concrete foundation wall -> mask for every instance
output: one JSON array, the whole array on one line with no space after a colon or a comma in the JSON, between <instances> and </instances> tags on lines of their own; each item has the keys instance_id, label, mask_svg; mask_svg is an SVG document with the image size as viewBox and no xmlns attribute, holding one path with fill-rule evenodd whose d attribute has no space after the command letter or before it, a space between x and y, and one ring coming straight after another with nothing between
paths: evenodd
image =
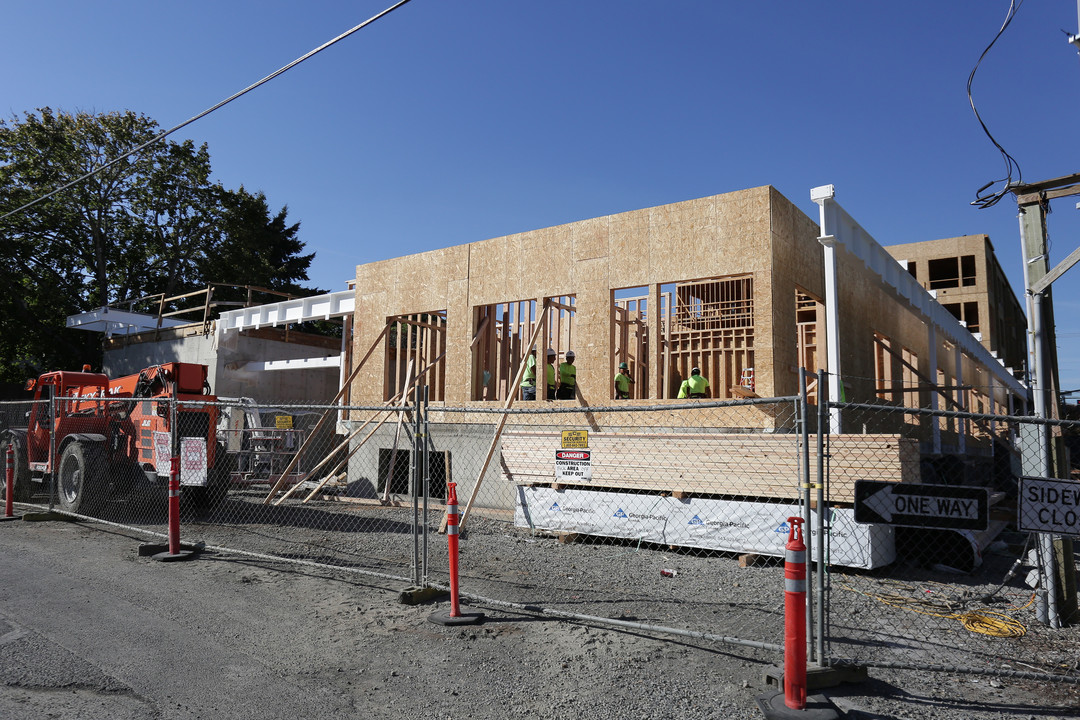
<instances>
[{"instance_id":1,"label":"concrete foundation wall","mask_svg":"<svg viewBox=\"0 0 1080 720\"><path fill-rule=\"evenodd\" d=\"M472 492L494 433L495 424L440 424L429 425L433 452L450 453L445 482L456 482L460 508L463 511ZM396 426L389 422L372 435L349 461L348 494L353 497L376 498L384 481L378 477L380 450L390 451L393 447ZM485 474L474 507L513 511L515 500L515 487L501 478L499 453L497 449ZM404 427L396 445L399 450L411 450L412 428ZM361 423L348 423L354 431ZM407 500L407 496L401 495L398 500ZM395 475L403 471L395 469Z\"/></svg>"},{"instance_id":2,"label":"concrete foundation wall","mask_svg":"<svg viewBox=\"0 0 1080 720\"><path fill-rule=\"evenodd\" d=\"M203 364L208 367L208 378L213 394L222 397L251 397L261 404L326 404L332 400L340 385L340 371L336 368L323 368L311 370L258 371L246 369L246 362L290 359L336 354L340 341L292 333L292 342L283 341L284 333L272 330L246 333L231 333L221 343L216 334L174 332L162 339L116 339L107 346L104 358L104 372L112 377L134 374L149 366L173 361Z\"/></svg>"}]
</instances>

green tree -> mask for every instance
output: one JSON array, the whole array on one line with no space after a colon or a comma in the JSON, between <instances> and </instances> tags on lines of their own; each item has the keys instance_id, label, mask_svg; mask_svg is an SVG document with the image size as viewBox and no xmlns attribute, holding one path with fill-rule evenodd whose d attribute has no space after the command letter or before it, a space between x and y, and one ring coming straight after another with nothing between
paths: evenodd
<instances>
[{"instance_id":1,"label":"green tree","mask_svg":"<svg viewBox=\"0 0 1080 720\"><path fill-rule=\"evenodd\" d=\"M222 190L220 194L220 232L197 264L200 276L235 285L252 285L297 295L312 294L312 290L301 286L298 282L308 280L308 270L315 253L300 255L305 244L298 239L299 223L288 224L286 206L273 215L263 192L251 194L242 187L237 190Z\"/></svg>"},{"instance_id":2,"label":"green tree","mask_svg":"<svg viewBox=\"0 0 1080 720\"><path fill-rule=\"evenodd\" d=\"M0 381L18 381L43 370L100 363L100 338L93 334L65 329L65 316L158 293L174 295L225 280L307 293L297 282L305 279L312 255L302 256L297 224L287 225L285 209L273 216L263 195L225 189L211 180L211 160L206 145L155 139L162 132L154 120L129 111L98 114L60 112L45 108L0 122L0 215L6 214L98 168L96 173L36 204L0 220L0 242L6 250L0 258ZM121 159L130 149L151 143L132 156Z\"/></svg>"}]
</instances>

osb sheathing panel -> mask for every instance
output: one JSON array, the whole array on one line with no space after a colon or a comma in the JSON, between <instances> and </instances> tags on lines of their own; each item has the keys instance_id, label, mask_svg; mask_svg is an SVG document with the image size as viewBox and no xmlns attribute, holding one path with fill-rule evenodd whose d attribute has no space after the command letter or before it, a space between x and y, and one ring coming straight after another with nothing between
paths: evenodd
<instances>
[{"instance_id":1,"label":"osb sheathing panel","mask_svg":"<svg viewBox=\"0 0 1080 720\"><path fill-rule=\"evenodd\" d=\"M607 257L609 253L609 218L597 218L576 223L570 227L570 235L575 261L581 261Z\"/></svg>"},{"instance_id":2,"label":"osb sheathing panel","mask_svg":"<svg viewBox=\"0 0 1080 720\"><path fill-rule=\"evenodd\" d=\"M455 281L460 285L468 281L469 254L466 246L457 246L358 266L354 321L354 356L358 362L383 330L388 316L417 314L449 309L452 298L451 287ZM353 384L352 403L381 403L383 399L383 380L385 349L385 340L371 355L357 376L358 381ZM448 365L448 376L459 370ZM455 337L450 326L450 338Z\"/></svg>"},{"instance_id":3,"label":"osb sheathing panel","mask_svg":"<svg viewBox=\"0 0 1080 720\"><path fill-rule=\"evenodd\" d=\"M649 210L640 210L611 217L608 222L609 268L609 280L613 288L637 287L646 284L642 279L642 270L651 266L652 245L650 241Z\"/></svg>"},{"instance_id":4,"label":"osb sheathing panel","mask_svg":"<svg viewBox=\"0 0 1080 720\"><path fill-rule=\"evenodd\" d=\"M972 255L976 257L977 271L974 286L936 289L938 301L942 303L965 302L977 302L979 306L980 331L983 345L1003 358L1008 366L1021 367L1026 360L1026 348L1022 332L1013 338L999 336L994 316L1002 312L1005 327L1026 327L1025 313L995 255L988 235L980 234L887 246L886 250L901 262L916 264L918 282L927 288L929 276L929 260L956 256Z\"/></svg>"},{"instance_id":5,"label":"osb sheathing panel","mask_svg":"<svg viewBox=\"0 0 1080 720\"><path fill-rule=\"evenodd\" d=\"M594 258L575 263L575 274L590 281L576 284L581 289L576 296L576 307L580 309L574 315L574 335L570 349L575 350L578 384L582 393L590 402L600 402L609 396L609 381L607 374L610 367L610 293L607 281L608 263L606 258Z\"/></svg>"},{"instance_id":6,"label":"osb sheathing panel","mask_svg":"<svg viewBox=\"0 0 1080 720\"><path fill-rule=\"evenodd\" d=\"M757 392L764 396L788 396L798 393L798 338L795 328L796 292L800 289L824 300L822 248L817 239L819 226L778 192L773 190L770 204L771 216L772 263L769 270L772 278L770 325L771 351L761 358L755 353ZM824 343L824 328L819 328L819 336ZM791 332L782 331L783 328L791 328Z\"/></svg>"},{"instance_id":7,"label":"osb sheathing panel","mask_svg":"<svg viewBox=\"0 0 1080 720\"><path fill-rule=\"evenodd\" d=\"M447 402L459 404L468 400L470 384L470 367L468 362L461 360L461 354L457 349L466 348L465 355L466 360L472 355L468 351L475 331L471 310L465 314L455 313L452 320L448 309L447 334L447 355L445 392L444 396ZM448 282L448 298L447 309L468 306L469 279L466 277Z\"/></svg>"},{"instance_id":8,"label":"osb sheathing panel","mask_svg":"<svg viewBox=\"0 0 1080 720\"><path fill-rule=\"evenodd\" d=\"M447 309L448 335L446 402L464 401L468 397L472 311L474 306L526 299L576 295L574 350L579 351L578 372L585 401L596 404L608 401L610 293L611 288L636 287L701 278L753 273L755 282L755 371L761 389L772 388L770 338L773 320L771 204L781 196L768 186L532 231L357 267L356 352L363 353L381 330L387 316ZM355 402L381 402L382 354L377 352L362 372Z\"/></svg>"}]
</instances>

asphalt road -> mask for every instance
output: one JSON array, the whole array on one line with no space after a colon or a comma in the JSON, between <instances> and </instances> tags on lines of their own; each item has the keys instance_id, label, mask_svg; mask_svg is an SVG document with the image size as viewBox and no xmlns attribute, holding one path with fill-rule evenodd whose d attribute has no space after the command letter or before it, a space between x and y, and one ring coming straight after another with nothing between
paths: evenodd
<instances>
[{"instance_id":1,"label":"asphalt road","mask_svg":"<svg viewBox=\"0 0 1080 720\"><path fill-rule=\"evenodd\" d=\"M208 553L189 563L160 563L138 555L139 536L122 531L74 523L19 522L0 523L0 718L107 718L120 720L212 718L534 718L762 718L754 698L769 690L762 676L775 657L749 657L746 652L610 630L490 609L484 626L449 629L428 622L432 606L405 606L397 602L398 586L365 577L286 564L255 562L243 556ZM872 682L836 689L832 699L853 718L1039 718L1077 717L1075 688L918 673L874 674Z\"/></svg>"}]
</instances>

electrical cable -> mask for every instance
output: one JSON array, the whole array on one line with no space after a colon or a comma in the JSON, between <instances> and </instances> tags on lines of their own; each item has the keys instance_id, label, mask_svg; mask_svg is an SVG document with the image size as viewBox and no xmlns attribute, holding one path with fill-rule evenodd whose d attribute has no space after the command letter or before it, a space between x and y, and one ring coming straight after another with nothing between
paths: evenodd
<instances>
[{"instance_id":1,"label":"electrical cable","mask_svg":"<svg viewBox=\"0 0 1080 720\"><path fill-rule=\"evenodd\" d=\"M126 152L110 161L59 187L1 216L0 221L19 213L67 189L72 187L156 143L183 128L206 116L286 72L294 67L411 1L412 0L401 0L393 5L307 53L240 91L232 95L200 113Z\"/></svg>"},{"instance_id":2,"label":"electrical cable","mask_svg":"<svg viewBox=\"0 0 1080 720\"><path fill-rule=\"evenodd\" d=\"M967 92L969 103L983 131L1000 153L1005 163L1006 177L1000 180L992 180L977 190L975 200L970 203L982 209L992 207L1005 196L1014 185L1013 174L1015 169L1017 185L1022 183L1022 174L1019 166L1015 159L1000 145L990 132L975 106L972 94L972 85L975 74L984 58L1011 23L1024 0L1011 0L1007 17L995 37L983 51L968 77L967 84ZM1004 183L1003 187L998 191L987 193L990 188L997 183Z\"/></svg>"},{"instance_id":3,"label":"electrical cable","mask_svg":"<svg viewBox=\"0 0 1080 720\"><path fill-rule=\"evenodd\" d=\"M894 581L893 584L900 585L900 592L871 592L859 589L845 583L839 583L844 589L860 594L889 606L932 617L957 621L969 631L995 637L1020 637L1026 634L1026 627L1017 620L1003 613L984 609L963 611L962 606L973 601L965 598L944 598L932 600L914 596L915 593L925 594L931 591ZM1034 601L1035 593L1023 606L1008 608L1012 610L1023 610ZM982 602L998 591L977 600ZM885 585L886 581L880 579L879 584ZM945 587L943 583L931 583Z\"/></svg>"}]
</instances>

